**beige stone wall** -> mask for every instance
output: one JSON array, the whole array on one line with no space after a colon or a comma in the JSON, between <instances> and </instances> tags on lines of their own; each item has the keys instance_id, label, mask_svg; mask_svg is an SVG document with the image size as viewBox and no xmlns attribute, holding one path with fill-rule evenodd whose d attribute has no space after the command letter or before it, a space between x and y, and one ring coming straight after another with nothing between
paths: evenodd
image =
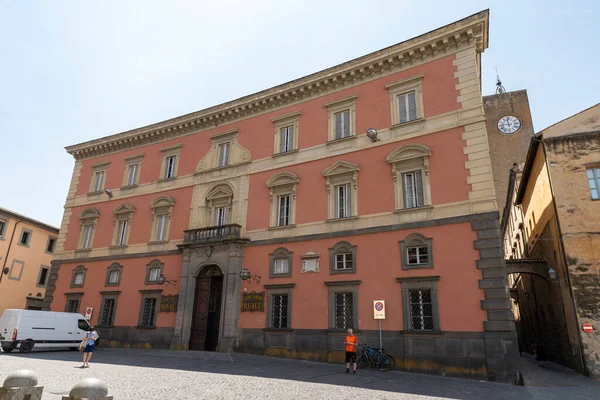
<instances>
[{"instance_id":1,"label":"beige stone wall","mask_svg":"<svg viewBox=\"0 0 600 400\"><path fill-rule=\"evenodd\" d=\"M582 339L587 366L591 376L600 377L600 218L598 212L598 202L592 200L586 174L587 167L600 165L600 133L589 135L545 141L552 185L555 195L562 237L569 269L571 283L579 320L578 328ZM585 323L591 323L595 331L590 334L583 332L581 326Z\"/></svg>"}]
</instances>

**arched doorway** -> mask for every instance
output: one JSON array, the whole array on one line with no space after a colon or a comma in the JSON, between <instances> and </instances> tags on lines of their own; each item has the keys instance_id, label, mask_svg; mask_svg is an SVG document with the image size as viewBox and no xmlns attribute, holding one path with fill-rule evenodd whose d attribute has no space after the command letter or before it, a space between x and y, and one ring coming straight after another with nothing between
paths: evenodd
<instances>
[{"instance_id":1,"label":"arched doorway","mask_svg":"<svg viewBox=\"0 0 600 400\"><path fill-rule=\"evenodd\" d=\"M189 350L212 351L216 351L218 344L223 286L223 274L220 268L216 265L210 265L201 270L196 279L196 286L190 339L189 346Z\"/></svg>"}]
</instances>

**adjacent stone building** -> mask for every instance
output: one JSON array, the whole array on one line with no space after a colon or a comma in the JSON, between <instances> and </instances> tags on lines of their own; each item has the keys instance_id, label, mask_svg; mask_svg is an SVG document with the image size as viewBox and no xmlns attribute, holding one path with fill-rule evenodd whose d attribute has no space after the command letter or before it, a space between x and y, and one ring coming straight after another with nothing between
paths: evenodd
<instances>
[{"instance_id":1,"label":"adjacent stone building","mask_svg":"<svg viewBox=\"0 0 600 400\"><path fill-rule=\"evenodd\" d=\"M543 344L550 359L595 377L600 376L600 250L600 221L597 202L600 198L600 105L596 105L545 129L532 138L526 161L522 169L515 167L511 173L508 190L511 195L507 201L502 226L505 243L505 254L511 278L511 283L521 347L527 351L532 343ZM590 324L594 331L588 333L583 330L583 324Z\"/></svg>"},{"instance_id":2,"label":"adjacent stone building","mask_svg":"<svg viewBox=\"0 0 600 400\"><path fill-rule=\"evenodd\" d=\"M488 11L484 11L430 32L317 73L227 103L145 127L68 147L76 162L45 302L50 309L76 312L88 307L105 345L200 350L239 351L332 362L343 362L345 330L354 327L362 343L379 345L378 321L373 318L373 301L385 300L384 349L396 358L398 369L513 382L519 368L517 340L506 284L506 271L481 88L481 54L488 46Z\"/></svg>"},{"instance_id":3,"label":"adjacent stone building","mask_svg":"<svg viewBox=\"0 0 600 400\"><path fill-rule=\"evenodd\" d=\"M46 288L49 278L52 258L55 250L59 232L58 228L49 225L4 208L0 208L0 315L7 309L42 309Z\"/></svg>"}]
</instances>

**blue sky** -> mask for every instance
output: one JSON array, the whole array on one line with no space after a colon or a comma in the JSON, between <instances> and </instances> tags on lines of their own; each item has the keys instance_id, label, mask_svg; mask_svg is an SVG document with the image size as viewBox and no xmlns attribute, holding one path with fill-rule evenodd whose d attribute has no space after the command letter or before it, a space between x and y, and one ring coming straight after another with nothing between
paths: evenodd
<instances>
[{"instance_id":1,"label":"blue sky","mask_svg":"<svg viewBox=\"0 0 600 400\"><path fill-rule=\"evenodd\" d=\"M59 227L74 161L64 150L65 146L113 134L188 113L286 82L402 41L485 9L490 8L490 41L483 57L483 94L494 93L496 65L507 91L527 89L536 132L598 102L600 90L598 42L600 1L440 1L436 0L404 1L371 0L319 1L308 0L204 1L15 1L0 0L0 205Z\"/></svg>"}]
</instances>

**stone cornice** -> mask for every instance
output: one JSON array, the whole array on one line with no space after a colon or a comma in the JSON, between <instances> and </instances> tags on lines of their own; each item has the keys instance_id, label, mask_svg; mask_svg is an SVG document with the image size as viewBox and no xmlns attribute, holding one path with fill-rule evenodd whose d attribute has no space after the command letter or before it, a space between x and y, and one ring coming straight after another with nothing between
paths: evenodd
<instances>
[{"instance_id":1,"label":"stone cornice","mask_svg":"<svg viewBox=\"0 0 600 400\"><path fill-rule=\"evenodd\" d=\"M400 70L469 46L475 46L477 52L482 52L488 47L488 32L489 12L486 10L414 38L350 61L284 84L216 106L151 125L71 146L65 148L76 159L84 159L166 140L221 125L305 100L325 93L342 89L376 77L390 74Z\"/></svg>"}]
</instances>

